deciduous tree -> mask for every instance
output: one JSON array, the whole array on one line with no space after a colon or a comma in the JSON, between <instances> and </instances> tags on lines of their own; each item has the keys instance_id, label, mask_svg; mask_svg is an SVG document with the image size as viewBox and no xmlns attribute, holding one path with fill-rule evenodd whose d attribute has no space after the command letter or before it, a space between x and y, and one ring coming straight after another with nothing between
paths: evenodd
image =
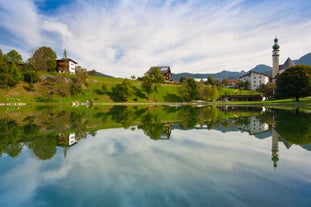
<instances>
[{"instance_id":1,"label":"deciduous tree","mask_svg":"<svg viewBox=\"0 0 311 207\"><path fill-rule=\"evenodd\" d=\"M281 73L277 79L276 85L277 92L277 96L286 98L287 97L295 97L296 101L299 101L300 96L301 97L305 97L311 95L311 68L310 66L302 65L296 65L286 70L285 72Z\"/></svg>"},{"instance_id":2,"label":"deciduous tree","mask_svg":"<svg viewBox=\"0 0 311 207\"><path fill-rule=\"evenodd\" d=\"M5 56L6 61L11 63L20 64L23 62L22 56L15 50L12 50L8 52Z\"/></svg>"},{"instance_id":3,"label":"deciduous tree","mask_svg":"<svg viewBox=\"0 0 311 207\"><path fill-rule=\"evenodd\" d=\"M57 57L55 52L49 47L43 46L36 50L33 55L29 60L29 61L33 66L35 70L40 71L45 71L52 72L56 70L56 59Z\"/></svg>"},{"instance_id":4,"label":"deciduous tree","mask_svg":"<svg viewBox=\"0 0 311 207\"><path fill-rule=\"evenodd\" d=\"M158 93L158 88L161 84L162 83L164 82L164 78L160 71L160 68L158 67L151 67L149 71L145 73L145 78L147 75L149 80L145 80L148 81L152 81L153 87L152 91L154 92L154 100L156 99L155 94Z\"/></svg>"},{"instance_id":5,"label":"deciduous tree","mask_svg":"<svg viewBox=\"0 0 311 207\"><path fill-rule=\"evenodd\" d=\"M120 84L118 84L114 87L112 89L113 94L121 101L126 101L133 95L134 91L132 87L132 85L129 79L124 79L124 81Z\"/></svg>"},{"instance_id":6,"label":"deciduous tree","mask_svg":"<svg viewBox=\"0 0 311 207\"><path fill-rule=\"evenodd\" d=\"M198 85L197 84L193 78L189 78L187 79L183 79L182 84L181 82L181 87L179 88L179 92L181 96L182 96L185 101L189 101L198 99L199 95Z\"/></svg>"}]
</instances>

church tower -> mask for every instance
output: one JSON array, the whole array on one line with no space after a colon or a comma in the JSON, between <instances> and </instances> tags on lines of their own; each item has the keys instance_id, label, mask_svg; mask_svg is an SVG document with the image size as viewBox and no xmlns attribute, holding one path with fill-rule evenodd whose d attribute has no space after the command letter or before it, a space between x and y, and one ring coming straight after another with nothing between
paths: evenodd
<instances>
[{"instance_id":1,"label":"church tower","mask_svg":"<svg viewBox=\"0 0 311 207\"><path fill-rule=\"evenodd\" d=\"M272 54L272 61L273 65L272 72L272 79L274 83L275 79L276 76L279 72L279 50L280 46L278 44L278 39L279 38L275 37L274 42Z\"/></svg>"}]
</instances>

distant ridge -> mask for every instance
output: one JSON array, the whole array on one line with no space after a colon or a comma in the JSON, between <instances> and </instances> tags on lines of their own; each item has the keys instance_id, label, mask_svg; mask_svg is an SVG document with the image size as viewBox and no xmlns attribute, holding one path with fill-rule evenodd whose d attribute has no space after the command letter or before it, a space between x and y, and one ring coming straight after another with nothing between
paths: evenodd
<instances>
[{"instance_id":1,"label":"distant ridge","mask_svg":"<svg viewBox=\"0 0 311 207\"><path fill-rule=\"evenodd\" d=\"M311 67L311 53L309 53L303 56L297 60L294 60L295 64L299 64L310 65Z\"/></svg>"},{"instance_id":2,"label":"distant ridge","mask_svg":"<svg viewBox=\"0 0 311 207\"><path fill-rule=\"evenodd\" d=\"M237 79L241 76L242 76L251 71L265 74L269 76L273 75L272 74L272 67L263 64L259 64L246 72L244 71L238 72L234 72L225 70L217 73L208 73L204 74L200 73L192 74L194 73L176 73L178 74L173 73L171 78L175 81L179 81L181 77L190 78L194 78L199 79L208 78L209 75L213 78L222 80L225 79L230 79L232 80ZM295 64L302 64L311 66L311 53L309 53L296 60L294 60Z\"/></svg>"},{"instance_id":3,"label":"distant ridge","mask_svg":"<svg viewBox=\"0 0 311 207\"><path fill-rule=\"evenodd\" d=\"M114 78L113 76L107 75L94 70L90 70L92 71L88 71L88 75L95 76L103 77Z\"/></svg>"}]
</instances>

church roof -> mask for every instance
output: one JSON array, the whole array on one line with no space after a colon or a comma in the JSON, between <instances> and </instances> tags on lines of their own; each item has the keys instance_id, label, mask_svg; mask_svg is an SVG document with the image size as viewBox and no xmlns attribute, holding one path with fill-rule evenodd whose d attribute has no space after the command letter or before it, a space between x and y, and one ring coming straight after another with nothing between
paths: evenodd
<instances>
[{"instance_id":1,"label":"church roof","mask_svg":"<svg viewBox=\"0 0 311 207\"><path fill-rule=\"evenodd\" d=\"M279 66L279 70L284 70L295 65L295 63L288 57L286 61L285 60L284 64Z\"/></svg>"}]
</instances>

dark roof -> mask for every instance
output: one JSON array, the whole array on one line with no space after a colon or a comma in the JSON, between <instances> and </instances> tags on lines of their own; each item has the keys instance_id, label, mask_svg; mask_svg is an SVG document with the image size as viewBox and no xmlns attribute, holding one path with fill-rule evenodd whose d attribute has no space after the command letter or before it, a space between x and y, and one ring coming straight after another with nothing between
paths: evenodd
<instances>
[{"instance_id":1,"label":"dark roof","mask_svg":"<svg viewBox=\"0 0 311 207\"><path fill-rule=\"evenodd\" d=\"M68 60L75 63L75 64L79 64L77 62L69 58L66 59L64 58L56 60L59 61L61 61Z\"/></svg>"},{"instance_id":2,"label":"dark roof","mask_svg":"<svg viewBox=\"0 0 311 207\"><path fill-rule=\"evenodd\" d=\"M170 73L171 72L170 67L171 66L154 66L149 69L158 68L160 69L160 73L164 74L169 72Z\"/></svg>"},{"instance_id":3,"label":"dark roof","mask_svg":"<svg viewBox=\"0 0 311 207\"><path fill-rule=\"evenodd\" d=\"M288 57L286 61L285 60L284 64L279 66L279 70L284 70L295 65L295 63Z\"/></svg>"}]
</instances>

